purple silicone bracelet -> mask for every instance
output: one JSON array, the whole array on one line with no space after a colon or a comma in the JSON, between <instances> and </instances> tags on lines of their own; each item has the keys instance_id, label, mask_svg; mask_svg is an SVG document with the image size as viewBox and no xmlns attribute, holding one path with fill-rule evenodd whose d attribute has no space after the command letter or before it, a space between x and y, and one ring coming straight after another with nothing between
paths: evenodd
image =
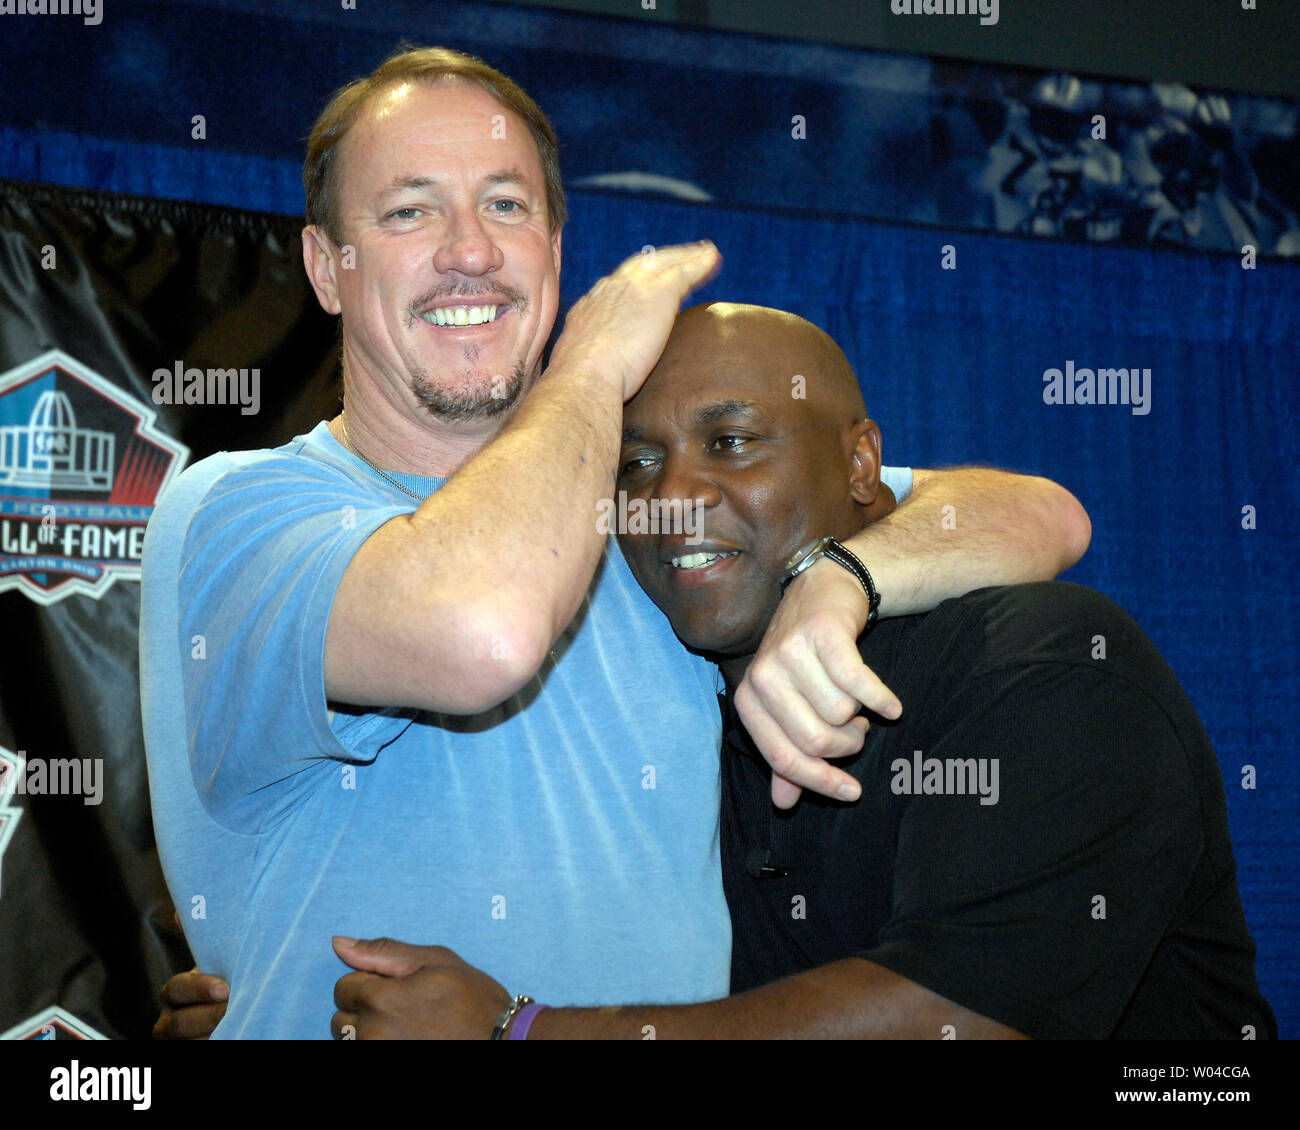
<instances>
[{"instance_id":1,"label":"purple silicone bracelet","mask_svg":"<svg viewBox=\"0 0 1300 1130\"><path fill-rule=\"evenodd\" d=\"M548 1005L533 1002L523 1007L516 1015L511 1025L507 1040L525 1040L532 1023L540 1012L548 1008Z\"/></svg>"}]
</instances>

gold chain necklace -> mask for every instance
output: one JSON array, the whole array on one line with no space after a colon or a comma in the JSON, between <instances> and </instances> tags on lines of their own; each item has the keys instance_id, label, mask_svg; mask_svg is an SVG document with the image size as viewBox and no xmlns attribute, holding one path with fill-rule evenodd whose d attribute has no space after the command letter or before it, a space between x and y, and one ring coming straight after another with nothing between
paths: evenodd
<instances>
[{"instance_id":1,"label":"gold chain necklace","mask_svg":"<svg viewBox=\"0 0 1300 1130\"><path fill-rule=\"evenodd\" d=\"M340 418L340 427L345 447L369 466L374 471L391 484L409 496L420 502L425 501L421 496L394 479L361 453L351 442L347 431L345 419Z\"/></svg>"}]
</instances>

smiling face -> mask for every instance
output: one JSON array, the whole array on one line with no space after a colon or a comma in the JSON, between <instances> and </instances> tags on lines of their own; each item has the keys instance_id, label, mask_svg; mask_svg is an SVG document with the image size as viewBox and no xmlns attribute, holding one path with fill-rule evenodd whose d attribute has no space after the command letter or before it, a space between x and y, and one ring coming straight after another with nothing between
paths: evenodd
<instances>
[{"instance_id":1,"label":"smiling face","mask_svg":"<svg viewBox=\"0 0 1300 1130\"><path fill-rule=\"evenodd\" d=\"M822 331L794 315L758 307L717 303L696 307L680 315L661 360L624 412L624 436L617 488L654 510L696 499L696 516L702 508L702 541L683 530L619 536L622 549L639 583L669 618L680 639L693 648L727 657L753 653L780 599L779 578L793 551L818 536L849 537L877 512L880 433L866 415L854 376L840 350Z\"/></svg>"},{"instance_id":2,"label":"smiling face","mask_svg":"<svg viewBox=\"0 0 1300 1130\"><path fill-rule=\"evenodd\" d=\"M327 311L343 314L346 363L353 374L361 373L403 407L418 404L440 419L452 421L487 419L507 413L534 381L557 312L561 235L549 231L544 174L537 149L523 121L474 83L446 79L430 83L401 83L373 99L340 144L338 159L338 222L347 244L356 249L351 269L335 249L334 293L316 286Z\"/></svg>"}]
</instances>

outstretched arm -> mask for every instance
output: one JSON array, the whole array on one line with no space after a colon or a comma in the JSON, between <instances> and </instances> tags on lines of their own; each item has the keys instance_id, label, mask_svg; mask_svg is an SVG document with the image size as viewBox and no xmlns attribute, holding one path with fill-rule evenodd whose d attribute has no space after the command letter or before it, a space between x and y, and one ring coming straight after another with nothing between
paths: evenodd
<instances>
[{"instance_id":1,"label":"outstretched arm","mask_svg":"<svg viewBox=\"0 0 1300 1130\"><path fill-rule=\"evenodd\" d=\"M852 956L721 1000L692 1005L549 1009L540 1013L528 1032L529 1039L926 1039L1025 1039L1017 1031L963 1007L871 961Z\"/></svg>"},{"instance_id":2,"label":"outstretched arm","mask_svg":"<svg viewBox=\"0 0 1300 1130\"><path fill-rule=\"evenodd\" d=\"M529 1039L784 1039L910 1038L1023 1039L1017 1031L958 1005L869 960L853 956L722 1000L690 1005L546 1009L537 1015L527 1033ZM335 951L357 970L336 982L332 1034L339 1039L485 1039L512 998L504 987L445 947L412 945L389 939L357 940L335 939Z\"/></svg>"},{"instance_id":3,"label":"outstretched arm","mask_svg":"<svg viewBox=\"0 0 1300 1130\"><path fill-rule=\"evenodd\" d=\"M1069 491L1047 479L980 467L966 467L947 470L915 470L912 494L890 514L844 542L866 563L881 594L880 616L896 616L929 611L944 600L986 586L1049 580L1075 564L1087 549L1091 535L1089 515Z\"/></svg>"},{"instance_id":4,"label":"outstretched arm","mask_svg":"<svg viewBox=\"0 0 1300 1130\"><path fill-rule=\"evenodd\" d=\"M866 564L881 595L881 617L928 611L946 599L986 586L1048 580L1077 561L1088 546L1092 528L1085 510L1069 492L1049 480L979 467L915 472L913 492L903 504L844 543ZM825 760L860 750L868 723L857 715L862 706L889 718L901 713L902 705L860 659L856 641L867 623L868 601L859 581L837 564L822 560L791 583L736 694L736 708L760 751L773 767L773 802L780 808L792 807L804 786L839 799L856 799L861 789L851 777Z\"/></svg>"}]
</instances>

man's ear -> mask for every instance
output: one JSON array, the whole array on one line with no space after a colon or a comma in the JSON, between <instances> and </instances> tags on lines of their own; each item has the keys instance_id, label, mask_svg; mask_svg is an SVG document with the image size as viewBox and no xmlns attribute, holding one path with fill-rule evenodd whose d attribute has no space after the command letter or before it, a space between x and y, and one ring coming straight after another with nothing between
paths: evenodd
<instances>
[{"instance_id":1,"label":"man's ear","mask_svg":"<svg viewBox=\"0 0 1300 1130\"><path fill-rule=\"evenodd\" d=\"M863 519L865 524L877 521L891 513L897 505L893 493L880 479L882 438L878 425L868 418L853 426L850 432L850 440L853 444L850 489L853 501L864 508Z\"/></svg>"},{"instance_id":2,"label":"man's ear","mask_svg":"<svg viewBox=\"0 0 1300 1130\"><path fill-rule=\"evenodd\" d=\"M852 446L850 488L853 500L861 506L872 506L880 490L881 447L882 443L879 426L871 419L864 419L853 426L848 437Z\"/></svg>"},{"instance_id":3,"label":"man's ear","mask_svg":"<svg viewBox=\"0 0 1300 1130\"><path fill-rule=\"evenodd\" d=\"M341 314L337 273L339 266L340 253L331 240L317 225L307 225L302 232L303 261L305 270L322 308L331 315Z\"/></svg>"},{"instance_id":4,"label":"man's ear","mask_svg":"<svg viewBox=\"0 0 1300 1130\"><path fill-rule=\"evenodd\" d=\"M562 242L562 228L556 230L552 238L552 243L553 257L557 279L560 274L562 258L561 248Z\"/></svg>"}]
</instances>

